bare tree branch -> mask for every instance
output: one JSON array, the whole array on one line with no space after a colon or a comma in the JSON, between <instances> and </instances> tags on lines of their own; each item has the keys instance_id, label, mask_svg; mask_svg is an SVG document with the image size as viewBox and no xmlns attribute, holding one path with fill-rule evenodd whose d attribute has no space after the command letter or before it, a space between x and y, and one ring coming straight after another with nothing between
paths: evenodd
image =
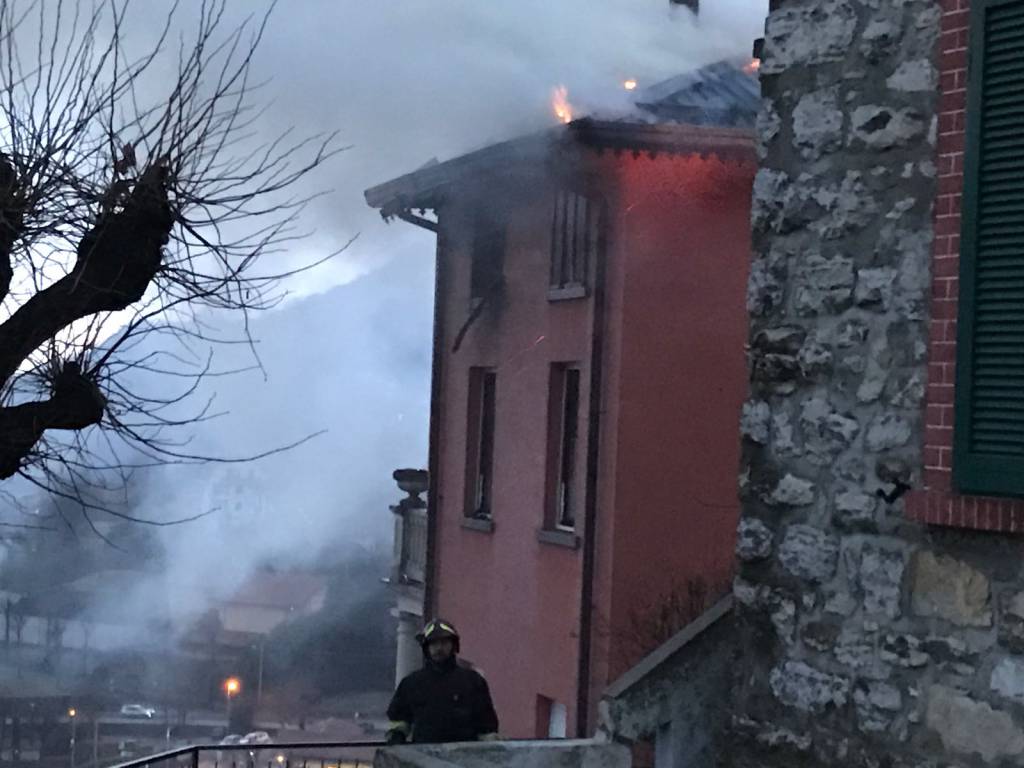
<instances>
[{"instance_id":1,"label":"bare tree branch","mask_svg":"<svg viewBox=\"0 0 1024 768\"><path fill-rule=\"evenodd\" d=\"M210 345L244 342L253 353L253 367L262 367L249 328L249 313L274 307L281 299L280 281L321 261L265 270L265 257L283 254L306 234L298 226L303 209L316 195L297 191L309 174L341 150L332 135L293 138L291 131L265 139L254 125L264 108L254 101L263 84L253 82L251 68L275 3L234 27L228 23L227 0L203 0L186 14L175 2L162 21L155 42L140 50L129 40L130 12L152 13L152 6L120 0L98 0L93 4L38 0L0 0L0 480L20 475L60 496L79 500L83 515L112 511L90 500L90 489L106 491L105 473L123 484L138 470L168 463L246 460L302 444L309 436L243 457L218 457L187 449L191 437L179 432L218 415L200 389L206 379L229 373L211 369ZM240 317L238 338L220 338L211 326L217 313ZM150 392L141 381L160 382ZM183 385L168 393L171 381Z\"/></svg>"}]
</instances>

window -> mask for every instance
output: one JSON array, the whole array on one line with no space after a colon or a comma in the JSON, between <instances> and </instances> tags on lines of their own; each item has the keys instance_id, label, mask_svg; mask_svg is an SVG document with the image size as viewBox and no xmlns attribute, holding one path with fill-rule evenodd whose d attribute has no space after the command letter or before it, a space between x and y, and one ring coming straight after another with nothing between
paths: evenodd
<instances>
[{"instance_id":1,"label":"window","mask_svg":"<svg viewBox=\"0 0 1024 768\"><path fill-rule=\"evenodd\" d=\"M562 190L556 195L551 234L550 285L553 297L584 296L589 269L598 245L599 217L598 205L578 193Z\"/></svg>"},{"instance_id":2,"label":"window","mask_svg":"<svg viewBox=\"0 0 1024 768\"><path fill-rule=\"evenodd\" d=\"M494 452L496 373L492 370L474 367L470 372L468 432L467 492L466 516L479 519L490 519L492 510L492 499Z\"/></svg>"},{"instance_id":3,"label":"window","mask_svg":"<svg viewBox=\"0 0 1024 768\"><path fill-rule=\"evenodd\" d=\"M972 3L971 40L972 63L969 77L961 249L954 454L954 476L959 492L1024 497L1024 174L1024 93L1021 89L1020 61L1024 60L1024 0L976 0Z\"/></svg>"},{"instance_id":4,"label":"window","mask_svg":"<svg viewBox=\"0 0 1024 768\"><path fill-rule=\"evenodd\" d=\"M485 298L501 286L503 279L504 257L506 236L504 227L488 214L481 212L476 215L471 250L471 298L476 299Z\"/></svg>"},{"instance_id":5,"label":"window","mask_svg":"<svg viewBox=\"0 0 1024 768\"><path fill-rule=\"evenodd\" d=\"M577 465L580 393L580 370L564 364L555 364L550 377L548 449L548 522L550 526L571 531L575 528L576 494L575 480Z\"/></svg>"}]
</instances>

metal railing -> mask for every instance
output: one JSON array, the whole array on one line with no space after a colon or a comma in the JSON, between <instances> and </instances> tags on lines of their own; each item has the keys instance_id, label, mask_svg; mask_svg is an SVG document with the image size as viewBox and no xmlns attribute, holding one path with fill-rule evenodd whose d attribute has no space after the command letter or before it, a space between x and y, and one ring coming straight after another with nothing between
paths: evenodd
<instances>
[{"instance_id":1,"label":"metal railing","mask_svg":"<svg viewBox=\"0 0 1024 768\"><path fill-rule=\"evenodd\" d=\"M313 742L280 744L208 745L191 745L117 764L114 768L357 768L372 765L374 750L387 744L383 741L365 741L361 742Z\"/></svg>"}]
</instances>

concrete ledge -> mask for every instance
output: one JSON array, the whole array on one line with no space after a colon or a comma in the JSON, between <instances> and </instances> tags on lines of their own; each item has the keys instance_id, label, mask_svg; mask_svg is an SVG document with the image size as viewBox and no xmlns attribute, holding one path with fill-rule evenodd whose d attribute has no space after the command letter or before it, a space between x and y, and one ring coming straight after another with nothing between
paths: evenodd
<instances>
[{"instance_id":1,"label":"concrete ledge","mask_svg":"<svg viewBox=\"0 0 1024 768\"><path fill-rule=\"evenodd\" d=\"M461 523L461 527L468 530L472 530L485 533L492 533L495 526L493 520L489 519L464 517Z\"/></svg>"},{"instance_id":2,"label":"concrete ledge","mask_svg":"<svg viewBox=\"0 0 1024 768\"><path fill-rule=\"evenodd\" d=\"M376 768L473 768L630 768L631 758L629 750L621 744L599 743L592 740L540 740L536 741L508 741L434 745L408 745L379 749L373 761Z\"/></svg>"},{"instance_id":3,"label":"concrete ledge","mask_svg":"<svg viewBox=\"0 0 1024 768\"><path fill-rule=\"evenodd\" d=\"M538 529L537 534L538 540L543 543L567 548L575 550L579 548L579 537L573 532L568 530Z\"/></svg>"},{"instance_id":4,"label":"concrete ledge","mask_svg":"<svg viewBox=\"0 0 1024 768\"><path fill-rule=\"evenodd\" d=\"M606 697L615 698L622 695L657 669L685 646L689 644L717 622L730 613L733 606L733 596L729 594L721 599L708 610L647 656L608 687L605 693Z\"/></svg>"},{"instance_id":5,"label":"concrete ledge","mask_svg":"<svg viewBox=\"0 0 1024 768\"><path fill-rule=\"evenodd\" d=\"M560 301L586 298L588 295L588 291L585 285L573 285L559 288L551 287L548 291L548 297L550 301Z\"/></svg>"}]
</instances>

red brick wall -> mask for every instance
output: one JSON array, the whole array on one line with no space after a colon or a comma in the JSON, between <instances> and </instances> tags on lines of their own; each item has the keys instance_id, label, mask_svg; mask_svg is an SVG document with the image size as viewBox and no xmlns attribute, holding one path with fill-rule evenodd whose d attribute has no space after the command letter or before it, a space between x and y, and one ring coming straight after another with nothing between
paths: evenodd
<instances>
[{"instance_id":1,"label":"red brick wall","mask_svg":"<svg viewBox=\"0 0 1024 768\"><path fill-rule=\"evenodd\" d=\"M970 0L943 0L943 17L937 58L940 80L937 159L938 186L934 217L935 226L927 397L925 420L924 489L907 495L907 515L922 522L987 530L1024 531L1024 502L959 495L952 492L952 469L956 340L960 234L960 212L963 172Z\"/></svg>"}]
</instances>

